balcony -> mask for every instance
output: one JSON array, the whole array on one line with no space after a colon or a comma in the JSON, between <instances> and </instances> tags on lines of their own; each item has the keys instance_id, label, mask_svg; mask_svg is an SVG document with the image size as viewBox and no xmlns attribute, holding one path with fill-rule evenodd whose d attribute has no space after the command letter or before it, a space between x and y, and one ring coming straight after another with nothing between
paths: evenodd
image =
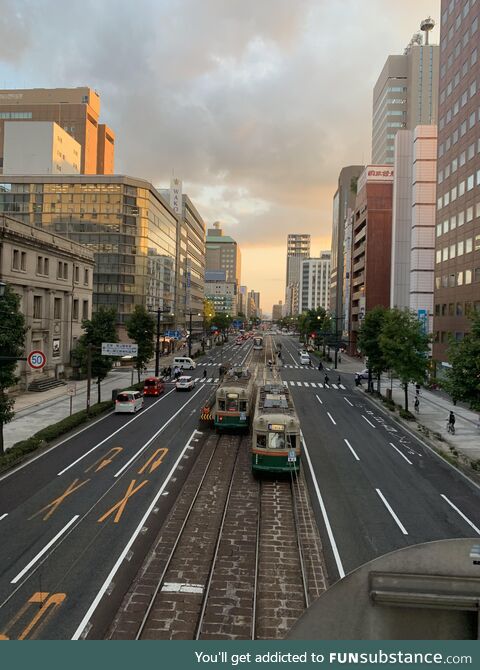
<instances>
[{"instance_id":1,"label":"balcony","mask_svg":"<svg viewBox=\"0 0 480 670\"><path fill-rule=\"evenodd\" d=\"M365 243L362 243L358 248L354 248L353 251L353 257L355 258L365 253Z\"/></svg>"},{"instance_id":2,"label":"balcony","mask_svg":"<svg viewBox=\"0 0 480 670\"><path fill-rule=\"evenodd\" d=\"M354 238L353 243L355 244L366 237L366 227L363 227L360 231Z\"/></svg>"},{"instance_id":3,"label":"balcony","mask_svg":"<svg viewBox=\"0 0 480 670\"><path fill-rule=\"evenodd\" d=\"M364 284L365 276L364 272L361 272L358 276L354 276L352 282L353 286L356 286L360 284Z\"/></svg>"},{"instance_id":4,"label":"balcony","mask_svg":"<svg viewBox=\"0 0 480 670\"><path fill-rule=\"evenodd\" d=\"M353 269L353 273L360 271L363 271L365 267L365 262L363 258L361 260L354 264Z\"/></svg>"}]
</instances>

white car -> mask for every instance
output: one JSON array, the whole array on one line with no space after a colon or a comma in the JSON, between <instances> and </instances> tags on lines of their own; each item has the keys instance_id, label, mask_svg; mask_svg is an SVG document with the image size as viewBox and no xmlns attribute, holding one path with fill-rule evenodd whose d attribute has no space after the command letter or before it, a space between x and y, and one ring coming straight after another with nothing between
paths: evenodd
<instances>
[{"instance_id":1,"label":"white car","mask_svg":"<svg viewBox=\"0 0 480 670\"><path fill-rule=\"evenodd\" d=\"M368 369L364 369L364 370L358 373L360 378L363 379L368 379ZM372 375L372 379L374 377L373 373Z\"/></svg>"},{"instance_id":2,"label":"white car","mask_svg":"<svg viewBox=\"0 0 480 670\"><path fill-rule=\"evenodd\" d=\"M175 385L177 391L182 390L191 390L195 387L196 379L190 376L180 376L176 382Z\"/></svg>"},{"instance_id":3,"label":"white car","mask_svg":"<svg viewBox=\"0 0 480 670\"><path fill-rule=\"evenodd\" d=\"M138 410L142 409L144 400L142 395L137 391L123 391L118 394L115 400L115 413L134 413Z\"/></svg>"}]
</instances>

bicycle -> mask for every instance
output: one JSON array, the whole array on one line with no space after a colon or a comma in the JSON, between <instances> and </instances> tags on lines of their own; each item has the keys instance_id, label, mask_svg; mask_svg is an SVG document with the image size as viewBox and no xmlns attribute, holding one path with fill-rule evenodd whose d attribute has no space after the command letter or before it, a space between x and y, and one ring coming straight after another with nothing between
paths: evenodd
<instances>
[{"instance_id":1,"label":"bicycle","mask_svg":"<svg viewBox=\"0 0 480 670\"><path fill-rule=\"evenodd\" d=\"M455 427L452 423L447 421L447 432L453 434L451 435L455 435Z\"/></svg>"}]
</instances>

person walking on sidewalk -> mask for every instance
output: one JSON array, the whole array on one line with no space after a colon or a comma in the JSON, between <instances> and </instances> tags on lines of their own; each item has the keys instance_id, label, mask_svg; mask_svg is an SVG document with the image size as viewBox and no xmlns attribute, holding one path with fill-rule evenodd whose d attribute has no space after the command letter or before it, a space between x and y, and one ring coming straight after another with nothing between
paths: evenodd
<instances>
[{"instance_id":1,"label":"person walking on sidewalk","mask_svg":"<svg viewBox=\"0 0 480 670\"><path fill-rule=\"evenodd\" d=\"M419 398L417 394L415 398L414 408L417 413L419 412Z\"/></svg>"},{"instance_id":2,"label":"person walking on sidewalk","mask_svg":"<svg viewBox=\"0 0 480 670\"><path fill-rule=\"evenodd\" d=\"M447 431L453 434L455 434L455 421L456 421L454 412L450 410L450 412L447 424Z\"/></svg>"}]
</instances>

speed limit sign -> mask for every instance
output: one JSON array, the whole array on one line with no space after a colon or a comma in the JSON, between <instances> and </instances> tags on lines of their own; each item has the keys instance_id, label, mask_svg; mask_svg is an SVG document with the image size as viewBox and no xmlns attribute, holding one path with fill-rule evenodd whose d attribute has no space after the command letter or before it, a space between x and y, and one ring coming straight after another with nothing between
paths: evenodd
<instances>
[{"instance_id":1,"label":"speed limit sign","mask_svg":"<svg viewBox=\"0 0 480 670\"><path fill-rule=\"evenodd\" d=\"M44 367L46 363L46 357L44 353L40 351L36 350L31 352L28 356L27 361L29 365L32 369L40 369Z\"/></svg>"}]
</instances>

